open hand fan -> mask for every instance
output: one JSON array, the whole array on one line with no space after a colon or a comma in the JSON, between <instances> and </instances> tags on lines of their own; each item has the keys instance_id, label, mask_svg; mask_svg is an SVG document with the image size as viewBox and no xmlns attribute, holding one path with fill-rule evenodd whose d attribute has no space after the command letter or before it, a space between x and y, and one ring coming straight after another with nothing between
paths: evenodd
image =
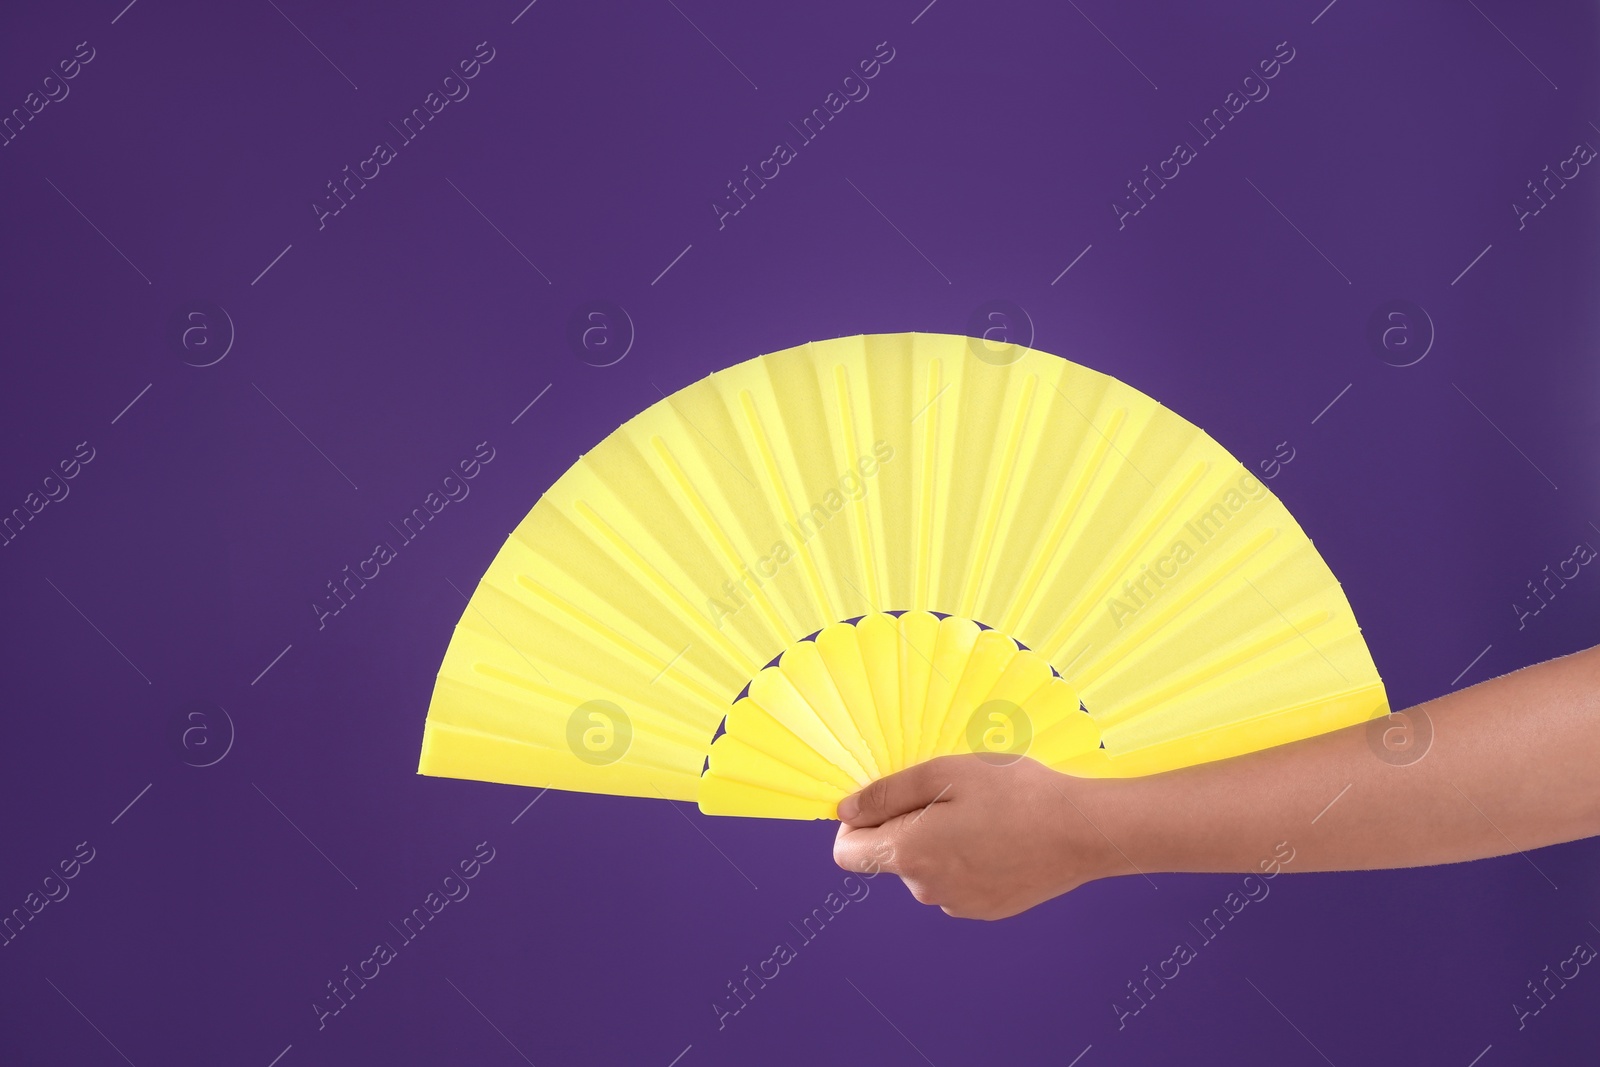
<instances>
[{"instance_id":1,"label":"open hand fan","mask_svg":"<svg viewBox=\"0 0 1600 1067\"><path fill-rule=\"evenodd\" d=\"M901 333L813 343L747 361L680 390L625 423L559 478L506 541L471 597L444 656L423 734L421 773L582 791L695 800L709 813L832 819L837 801L871 779L940 754L975 751L1031 758L1085 777L1136 775L1224 758L1387 714L1383 687L1343 592L1303 530L1265 486L1200 429L1116 379L1045 353L955 336Z\"/></svg>"}]
</instances>

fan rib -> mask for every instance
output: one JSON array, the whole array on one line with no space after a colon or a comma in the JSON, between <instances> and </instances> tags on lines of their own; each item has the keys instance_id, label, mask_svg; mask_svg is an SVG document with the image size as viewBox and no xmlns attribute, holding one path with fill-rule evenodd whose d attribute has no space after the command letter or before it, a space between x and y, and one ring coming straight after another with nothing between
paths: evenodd
<instances>
[{"instance_id":1,"label":"fan rib","mask_svg":"<svg viewBox=\"0 0 1600 1067\"><path fill-rule=\"evenodd\" d=\"M1009 615L1001 624L1007 632L1017 632L1024 617L1030 614L1035 603L1045 590L1044 575L1054 567L1068 533L1079 514L1088 493L1103 473L1115 436L1119 433L1126 416L1126 409L1118 408L1113 411L1108 433L1099 435L1089 460L1083 467L1066 505L1062 510L1039 551L1033 552L1034 562L1019 589L1021 593Z\"/></svg>"},{"instance_id":2,"label":"fan rib","mask_svg":"<svg viewBox=\"0 0 1600 1067\"><path fill-rule=\"evenodd\" d=\"M1209 465L1203 461L1198 461L1171 496L1128 542L1113 564L1102 568L1101 575L1090 593L1079 594L1079 605L1041 646L1054 649L1059 653L1088 615L1138 556L1148 552L1148 545L1179 509L1200 482Z\"/></svg>"},{"instance_id":3,"label":"fan rib","mask_svg":"<svg viewBox=\"0 0 1600 1067\"><path fill-rule=\"evenodd\" d=\"M732 734L726 734L712 750L712 759L721 757L712 773L724 780L793 797L811 800L826 800L831 785L835 789L845 788L807 774L785 760Z\"/></svg>"},{"instance_id":4,"label":"fan rib","mask_svg":"<svg viewBox=\"0 0 1600 1067\"><path fill-rule=\"evenodd\" d=\"M518 573L515 578L518 584L536 595L571 619L586 627L635 659L647 670L652 672L660 670L661 657L650 652L622 635L618 630L576 607L525 573ZM715 705L723 702L725 697L696 678L686 675L677 675L676 679L697 695Z\"/></svg>"},{"instance_id":5,"label":"fan rib","mask_svg":"<svg viewBox=\"0 0 1600 1067\"><path fill-rule=\"evenodd\" d=\"M834 676L834 667L823 653L820 640L806 641L816 652L815 664L821 665L821 679L824 684L824 692L838 700L837 708L842 714L840 729L835 729L834 734L867 773L866 782L887 773L870 740L862 731L844 691L838 684L838 678ZM852 740L847 742L842 728L847 725L854 729Z\"/></svg>"},{"instance_id":6,"label":"fan rib","mask_svg":"<svg viewBox=\"0 0 1600 1067\"><path fill-rule=\"evenodd\" d=\"M966 711L968 719L983 703L1003 675L1005 669L1017 656L1019 650L1014 640L998 631L989 630L980 632L960 676L952 688L950 702L940 723L929 755L951 753L962 728L962 714ZM995 645L1004 656L995 663ZM993 673L992 681L984 682L984 673Z\"/></svg>"},{"instance_id":7,"label":"fan rib","mask_svg":"<svg viewBox=\"0 0 1600 1067\"><path fill-rule=\"evenodd\" d=\"M665 741L686 750L702 749L707 740L703 733L673 713L647 704L634 704L634 728L641 729L650 728L650 736L657 742ZM486 678L523 690L549 702L553 709L561 709L554 720L563 721L572 710L587 702L586 698L548 685L495 665L481 663L472 665L472 670ZM502 733L496 733L459 721L446 721L442 724L457 730L529 745L554 752L559 746ZM494 694L494 689L471 680L459 677L455 680L481 694ZM671 766L676 771L682 771L682 766Z\"/></svg>"},{"instance_id":8,"label":"fan rib","mask_svg":"<svg viewBox=\"0 0 1600 1067\"><path fill-rule=\"evenodd\" d=\"M899 626L895 617L880 612L862 620L857 628L864 646L862 650L864 662L869 659L879 666L878 670L868 670L868 679L878 716L879 731L883 738L889 763L902 767L906 759L901 722L898 658ZM886 664L893 664L894 670L886 669Z\"/></svg>"},{"instance_id":9,"label":"fan rib","mask_svg":"<svg viewBox=\"0 0 1600 1067\"><path fill-rule=\"evenodd\" d=\"M867 504L868 493L866 484L863 480L861 494L854 502L853 515L860 559L864 562L867 590L864 595L869 612L881 610L882 592L879 586L879 573L871 533L871 522ZM842 426L849 465L846 469L861 474L860 462L861 456L855 426L855 417L846 369L843 364L835 364L835 377Z\"/></svg>"},{"instance_id":10,"label":"fan rib","mask_svg":"<svg viewBox=\"0 0 1600 1067\"><path fill-rule=\"evenodd\" d=\"M633 566L635 570L658 588L679 610L684 618L710 638L736 661L744 655L727 637L709 624L700 611L696 608L632 546L627 543L586 501L575 501L574 508L610 542L620 556Z\"/></svg>"},{"instance_id":11,"label":"fan rib","mask_svg":"<svg viewBox=\"0 0 1600 1067\"><path fill-rule=\"evenodd\" d=\"M799 663L786 664L782 661L797 652L803 653L811 642L802 642L785 651L777 668L771 671L763 670L751 684L751 696L778 721L807 741L808 745L827 761L845 771L852 779L863 782L872 779L865 767L819 708L809 702L793 675L802 669ZM803 718L819 731L809 739L801 721L787 722L779 710L786 706L797 711L804 708ZM765 677L767 684L779 687L781 700L768 700L765 692L757 689Z\"/></svg>"},{"instance_id":12,"label":"fan rib","mask_svg":"<svg viewBox=\"0 0 1600 1067\"><path fill-rule=\"evenodd\" d=\"M554 703L574 707L584 702L583 698L557 688L552 684L539 682L527 677L481 661L477 661L472 664L473 670L495 680L514 685L549 699Z\"/></svg>"},{"instance_id":13,"label":"fan rib","mask_svg":"<svg viewBox=\"0 0 1600 1067\"><path fill-rule=\"evenodd\" d=\"M1161 706L1175 696L1217 679L1299 637L1304 638L1304 632L1330 620L1334 616L1324 610L1298 627L1286 620L1266 631L1263 636L1235 651L1216 660L1172 677L1166 686L1142 697L1132 700L1097 717L1103 728L1119 724L1149 709ZM1211 723L1205 728L1209 729L1232 724ZM1338 695L1358 687L1333 691Z\"/></svg>"},{"instance_id":14,"label":"fan rib","mask_svg":"<svg viewBox=\"0 0 1600 1067\"><path fill-rule=\"evenodd\" d=\"M893 760L879 722L876 698L857 636L857 628L847 623L837 623L818 633L815 644L842 703L848 711L870 754L877 770L881 773L892 765Z\"/></svg>"},{"instance_id":15,"label":"fan rib","mask_svg":"<svg viewBox=\"0 0 1600 1067\"><path fill-rule=\"evenodd\" d=\"M1221 587L1224 580L1249 561L1277 537L1279 529L1271 527L1260 531L1208 574L1205 581L1195 581L1160 612L1143 625L1130 628L1084 669L1074 675L1074 682L1087 689L1116 666L1133 650L1150 639L1172 620L1195 605L1208 594Z\"/></svg>"},{"instance_id":16,"label":"fan rib","mask_svg":"<svg viewBox=\"0 0 1600 1067\"><path fill-rule=\"evenodd\" d=\"M1019 400L996 475L977 544L972 554L973 564L969 571L967 586L960 602L960 613L970 617L974 614L977 596L988 574L991 552L1002 509L1012 483L1018 450L1031 416L1032 404L1038 380L1037 375L1029 374L1024 380Z\"/></svg>"},{"instance_id":17,"label":"fan rib","mask_svg":"<svg viewBox=\"0 0 1600 1067\"><path fill-rule=\"evenodd\" d=\"M982 632L974 621L952 615L940 620L932 657L929 662L931 672L922 710L918 754L920 760L930 758L936 751L942 730L978 639ZM961 656L961 670L948 673L941 666L949 667L951 659Z\"/></svg>"},{"instance_id":18,"label":"fan rib","mask_svg":"<svg viewBox=\"0 0 1600 1067\"><path fill-rule=\"evenodd\" d=\"M550 685L543 685L524 676L494 665L480 662L473 665L474 671L490 679L528 691L551 701L553 705L569 711L586 703L586 699ZM662 728L662 736L683 745L704 745L703 734L669 710L647 704L637 704L634 709L637 714L642 709L647 715L635 715L642 721L647 718ZM451 723L454 728L488 736L504 736L458 723ZM519 743L531 743L519 737L505 737ZM464 679L456 679L463 685L474 685Z\"/></svg>"},{"instance_id":19,"label":"fan rib","mask_svg":"<svg viewBox=\"0 0 1600 1067\"><path fill-rule=\"evenodd\" d=\"M520 738L507 736L453 723L438 723L429 728L434 731L482 740L498 746L512 746L533 751L543 755L547 754L559 756L562 750ZM640 755L633 760L634 770L643 767L670 777L675 799L693 801L693 792L686 796L680 793L679 786L686 777L692 783L697 776L685 773L682 768L656 758ZM521 784L548 786L552 788L574 788L570 779L563 785L556 785L546 778L542 780L529 781ZM430 745L430 738L424 737L425 754ZM603 769L585 766L587 770L598 772Z\"/></svg>"},{"instance_id":20,"label":"fan rib","mask_svg":"<svg viewBox=\"0 0 1600 1067\"><path fill-rule=\"evenodd\" d=\"M718 768L719 750L724 738L736 735L741 743L822 782L846 789L861 783L844 768L828 759L753 698L746 697L734 705L727 719L728 731L716 739L710 750L711 774L727 774L726 770Z\"/></svg>"},{"instance_id":21,"label":"fan rib","mask_svg":"<svg viewBox=\"0 0 1600 1067\"><path fill-rule=\"evenodd\" d=\"M723 525L705 503L704 497L687 477L676 458L658 434L652 438L652 443L681 495L713 537L718 548L722 552L725 563L737 573L749 566L740 558ZM775 632L783 632L785 627L768 597L762 584L757 582L753 598Z\"/></svg>"},{"instance_id":22,"label":"fan rib","mask_svg":"<svg viewBox=\"0 0 1600 1067\"><path fill-rule=\"evenodd\" d=\"M749 425L756 442L764 473L771 488L771 496L776 498L790 530L796 532L799 528L796 513L783 476L777 465L770 442L760 418L750 391L745 388L739 395ZM800 557L811 588L818 617L834 618L829 596L805 539L796 537L796 552Z\"/></svg>"},{"instance_id":23,"label":"fan rib","mask_svg":"<svg viewBox=\"0 0 1600 1067\"><path fill-rule=\"evenodd\" d=\"M902 614L896 622L901 644L897 655L900 677L902 737L906 758L910 761L921 748L922 726L922 711L932 679L933 663L931 658L937 646L939 619L926 610ZM927 650L917 644L920 639Z\"/></svg>"},{"instance_id":24,"label":"fan rib","mask_svg":"<svg viewBox=\"0 0 1600 1067\"><path fill-rule=\"evenodd\" d=\"M925 607L933 603L931 585L936 477L938 466L938 442L937 433L938 419L937 402L944 390L938 387L941 377L941 361L936 358L929 361L927 385L928 399L919 415L928 415L924 430L923 464L920 507L922 518L918 540L917 575L917 586L920 597L917 605Z\"/></svg>"}]
</instances>

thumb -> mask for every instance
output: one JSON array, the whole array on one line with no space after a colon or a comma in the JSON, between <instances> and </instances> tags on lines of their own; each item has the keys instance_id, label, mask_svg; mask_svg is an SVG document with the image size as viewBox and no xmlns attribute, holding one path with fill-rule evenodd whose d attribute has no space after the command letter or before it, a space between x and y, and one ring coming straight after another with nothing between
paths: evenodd
<instances>
[{"instance_id":1,"label":"thumb","mask_svg":"<svg viewBox=\"0 0 1600 1067\"><path fill-rule=\"evenodd\" d=\"M838 806L838 818L852 828L876 827L893 818L930 805L945 796L954 783L954 775L944 761L936 760L917 764L874 781L861 790L841 800Z\"/></svg>"}]
</instances>

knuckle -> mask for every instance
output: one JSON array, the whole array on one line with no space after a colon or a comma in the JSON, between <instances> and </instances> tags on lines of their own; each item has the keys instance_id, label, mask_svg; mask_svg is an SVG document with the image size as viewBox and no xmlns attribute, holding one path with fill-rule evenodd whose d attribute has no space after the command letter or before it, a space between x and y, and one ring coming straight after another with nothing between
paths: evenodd
<instances>
[{"instance_id":1,"label":"knuckle","mask_svg":"<svg viewBox=\"0 0 1600 1067\"><path fill-rule=\"evenodd\" d=\"M899 855L898 869L903 877L920 880L925 879L928 873L927 865L924 859L916 852L907 850Z\"/></svg>"},{"instance_id":2,"label":"knuckle","mask_svg":"<svg viewBox=\"0 0 1600 1067\"><path fill-rule=\"evenodd\" d=\"M903 876L912 878L924 884L933 885L950 885L949 869L937 854L925 849L909 849L902 851L898 868Z\"/></svg>"},{"instance_id":3,"label":"knuckle","mask_svg":"<svg viewBox=\"0 0 1600 1067\"><path fill-rule=\"evenodd\" d=\"M868 784L861 794L862 809L867 812L878 812L887 809L890 796L890 786L888 778L879 778Z\"/></svg>"}]
</instances>

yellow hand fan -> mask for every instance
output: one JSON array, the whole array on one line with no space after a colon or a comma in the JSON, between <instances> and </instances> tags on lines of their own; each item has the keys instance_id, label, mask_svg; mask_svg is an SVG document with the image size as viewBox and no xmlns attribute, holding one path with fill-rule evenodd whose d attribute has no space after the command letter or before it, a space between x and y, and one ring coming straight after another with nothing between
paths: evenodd
<instances>
[{"instance_id":1,"label":"yellow hand fan","mask_svg":"<svg viewBox=\"0 0 1600 1067\"><path fill-rule=\"evenodd\" d=\"M1301 527L1262 483L1205 433L1125 383L1047 353L956 336L911 333L821 341L750 360L682 389L625 423L560 477L509 537L474 592L446 651L427 716L419 769L426 774L583 791L696 800L707 813L833 819L837 801L874 778L944 753L1029 756L1075 775L1124 777L1201 763L1317 734L1388 713L1382 684L1343 592Z\"/></svg>"}]
</instances>

